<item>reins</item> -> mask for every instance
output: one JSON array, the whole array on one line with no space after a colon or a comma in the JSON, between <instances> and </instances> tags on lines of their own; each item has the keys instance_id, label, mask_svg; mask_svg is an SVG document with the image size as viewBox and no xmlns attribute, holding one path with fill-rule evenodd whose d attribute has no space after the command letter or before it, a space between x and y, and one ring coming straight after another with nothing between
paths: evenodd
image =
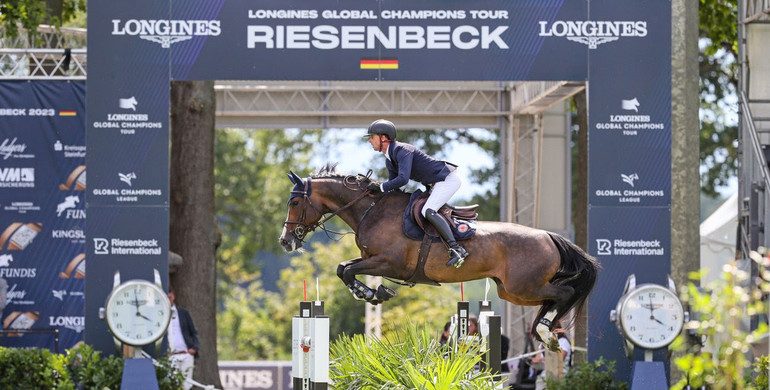
<instances>
[{"instance_id":1,"label":"reins","mask_svg":"<svg viewBox=\"0 0 770 390\"><path fill-rule=\"evenodd\" d=\"M343 211L349 208L371 193L367 190L363 190L361 194L346 204L334 211L327 214L317 222L308 225L303 222L305 217L308 204L317 212L323 215L322 211L317 208L311 201L308 193L309 183L304 188L302 192L296 191L292 191L292 193L302 194L304 203L302 212L298 221L292 221L286 220L283 225L293 223L297 225L293 231L294 236L301 242L304 242L304 237L309 233L320 227L328 235L329 233L341 235L349 234L353 232L342 233L330 230L325 227L325 223ZM363 214L362 219L377 202L377 198ZM348 176L343 179L343 183L348 189L348 179L352 176ZM372 171L370 170L366 176L368 178ZM308 177L308 182L311 180Z\"/></svg>"}]
</instances>

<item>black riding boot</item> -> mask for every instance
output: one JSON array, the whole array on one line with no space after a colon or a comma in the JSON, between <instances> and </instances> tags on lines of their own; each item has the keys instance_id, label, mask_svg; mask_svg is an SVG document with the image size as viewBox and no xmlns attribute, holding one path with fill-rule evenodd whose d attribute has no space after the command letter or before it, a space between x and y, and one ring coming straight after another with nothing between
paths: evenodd
<instances>
[{"instance_id":1,"label":"black riding boot","mask_svg":"<svg viewBox=\"0 0 770 390\"><path fill-rule=\"evenodd\" d=\"M452 231L447 221L431 209L427 209L425 216L428 221L434 226L441 237L446 241L450 248L449 253L450 260L445 264L449 267L454 265L457 269L463 264L464 260L468 255L468 252L456 242Z\"/></svg>"}]
</instances>

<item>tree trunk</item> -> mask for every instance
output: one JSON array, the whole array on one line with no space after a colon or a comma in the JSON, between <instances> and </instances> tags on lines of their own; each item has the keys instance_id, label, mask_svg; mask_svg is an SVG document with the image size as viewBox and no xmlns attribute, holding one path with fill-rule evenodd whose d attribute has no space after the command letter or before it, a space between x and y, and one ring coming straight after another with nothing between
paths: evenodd
<instances>
[{"instance_id":1,"label":"tree trunk","mask_svg":"<svg viewBox=\"0 0 770 390\"><path fill-rule=\"evenodd\" d=\"M216 250L220 242L214 214L214 145L215 96L212 81L182 81L171 83L170 103L171 119L170 200L170 237L169 250L182 255L183 263L170 278L175 290L177 302L191 312L199 337L199 354L194 371L194 379L203 384L212 384L221 388L218 369L216 318Z\"/></svg>"},{"instance_id":2,"label":"tree trunk","mask_svg":"<svg viewBox=\"0 0 770 390\"><path fill-rule=\"evenodd\" d=\"M588 248L588 227L587 225L588 193L588 115L585 90L574 96L574 101L577 113L578 137L577 172L578 176L577 180L576 207L573 208L573 222L575 230L575 243L586 251ZM576 319L575 336L575 344L576 346L585 348L587 343L587 318L585 314L581 317ZM574 362L586 361L583 353L574 355Z\"/></svg>"}]
</instances>

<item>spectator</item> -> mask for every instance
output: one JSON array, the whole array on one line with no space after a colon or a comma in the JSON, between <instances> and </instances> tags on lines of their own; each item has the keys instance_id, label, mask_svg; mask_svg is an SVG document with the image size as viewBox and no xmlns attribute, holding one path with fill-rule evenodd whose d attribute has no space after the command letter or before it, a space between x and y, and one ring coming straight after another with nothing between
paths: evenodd
<instances>
[{"instance_id":1,"label":"spectator","mask_svg":"<svg viewBox=\"0 0 770 390\"><path fill-rule=\"evenodd\" d=\"M189 382L193 375L195 359L198 359L198 335L191 316L188 311L180 307L175 304L175 294L173 288L169 287L168 297L171 304L171 319L168 330L169 358L173 366L179 370L184 375L185 381L184 385L186 390L190 390L193 384Z\"/></svg>"}]
</instances>

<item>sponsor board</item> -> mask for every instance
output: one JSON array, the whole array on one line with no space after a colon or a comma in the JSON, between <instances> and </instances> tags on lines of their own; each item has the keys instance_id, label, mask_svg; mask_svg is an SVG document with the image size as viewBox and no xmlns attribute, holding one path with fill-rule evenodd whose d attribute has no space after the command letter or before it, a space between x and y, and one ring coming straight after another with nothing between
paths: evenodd
<instances>
[{"instance_id":1,"label":"sponsor board","mask_svg":"<svg viewBox=\"0 0 770 390\"><path fill-rule=\"evenodd\" d=\"M33 201L11 201L10 204L2 206L4 211L15 212L19 214L25 214L28 212L33 212L40 211L40 206L35 204Z\"/></svg>"},{"instance_id":2,"label":"sponsor board","mask_svg":"<svg viewBox=\"0 0 770 390\"><path fill-rule=\"evenodd\" d=\"M107 197L112 199L118 203L135 203L137 202L157 199L160 200L164 198L163 190L159 188L140 188L138 184L142 182L136 181L137 188L133 188L138 175L134 172L120 173L120 171L117 175L118 181L122 183L122 188L95 188L89 193L96 199L103 197Z\"/></svg>"},{"instance_id":3,"label":"sponsor board","mask_svg":"<svg viewBox=\"0 0 770 390\"><path fill-rule=\"evenodd\" d=\"M121 135L134 135L139 130L149 129L164 130L164 126L163 122L150 120L150 115L146 113L136 112L140 102L133 96L126 98L118 98L117 108L125 111L108 113L100 120L92 122L93 129L113 129L118 130ZM133 112L125 112L129 110Z\"/></svg>"},{"instance_id":4,"label":"sponsor board","mask_svg":"<svg viewBox=\"0 0 770 390\"><path fill-rule=\"evenodd\" d=\"M160 255L164 252L157 239L141 239L101 238L93 238L94 255L131 255L135 256L156 255Z\"/></svg>"},{"instance_id":5,"label":"sponsor board","mask_svg":"<svg viewBox=\"0 0 770 390\"><path fill-rule=\"evenodd\" d=\"M224 390L288 390L292 388L291 365L291 361L220 361L218 364L220 380Z\"/></svg>"}]
</instances>

